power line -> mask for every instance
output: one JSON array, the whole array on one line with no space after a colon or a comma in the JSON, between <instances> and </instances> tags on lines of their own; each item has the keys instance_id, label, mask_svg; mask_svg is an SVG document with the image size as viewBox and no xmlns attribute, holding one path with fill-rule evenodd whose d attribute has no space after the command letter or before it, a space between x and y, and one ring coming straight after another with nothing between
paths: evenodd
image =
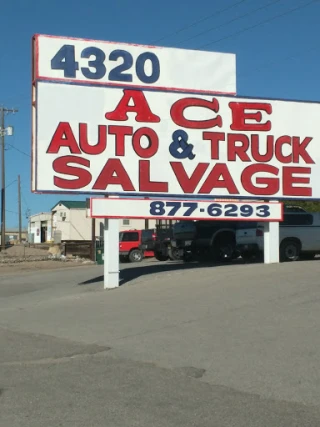
<instances>
[{"instance_id":1,"label":"power line","mask_svg":"<svg viewBox=\"0 0 320 427\"><path fill-rule=\"evenodd\" d=\"M9 210L6 209L5 211L9 213L12 213L18 215L18 213L13 211Z\"/></svg>"},{"instance_id":2,"label":"power line","mask_svg":"<svg viewBox=\"0 0 320 427\"><path fill-rule=\"evenodd\" d=\"M16 179L7 185L6 186L5 188L7 188L16 182L17 180Z\"/></svg>"},{"instance_id":3,"label":"power line","mask_svg":"<svg viewBox=\"0 0 320 427\"><path fill-rule=\"evenodd\" d=\"M298 6L283 13L274 16L263 21L261 21L251 26L244 28L244 29L232 34L217 40L213 41L210 42L200 46L198 49L201 49L216 43L226 40L235 36L243 33L266 23L268 23L276 19L296 11L308 6L316 2L319 2L319 0L313 0L303 5Z\"/></svg>"},{"instance_id":4,"label":"power line","mask_svg":"<svg viewBox=\"0 0 320 427\"><path fill-rule=\"evenodd\" d=\"M275 64L277 64L280 62L284 62L288 60L293 59L303 54L316 50L320 48L320 44L312 47L308 49L304 49L304 50L295 54L282 58L278 60L268 62L261 65L248 71L243 72L238 74L238 77L250 74L257 71L265 70L264 69Z\"/></svg>"},{"instance_id":5,"label":"power line","mask_svg":"<svg viewBox=\"0 0 320 427\"><path fill-rule=\"evenodd\" d=\"M273 0L273 1L265 5L250 11L242 15L236 17L226 22L208 29L188 38L178 42L178 46L179 44L187 42L202 35L206 34L210 32L223 27L234 22L250 15L258 11L265 9L270 6L274 4L278 3L283 0Z\"/></svg>"},{"instance_id":6,"label":"power line","mask_svg":"<svg viewBox=\"0 0 320 427\"><path fill-rule=\"evenodd\" d=\"M201 23L226 11L230 10L236 6L246 2L247 0L241 0L223 9L221 9L215 12L210 15L204 17L185 26L184 26L177 30L158 39L151 42L153 44L155 44L167 38L178 34L188 29Z\"/></svg>"},{"instance_id":7,"label":"power line","mask_svg":"<svg viewBox=\"0 0 320 427\"><path fill-rule=\"evenodd\" d=\"M13 145L9 143L6 143L6 145L8 145L15 150L20 153L30 158L31 158L31 155L19 149Z\"/></svg>"},{"instance_id":8,"label":"power line","mask_svg":"<svg viewBox=\"0 0 320 427\"><path fill-rule=\"evenodd\" d=\"M14 145L15 141L15 135L14 133L11 137L12 142L13 140L12 145ZM5 143L5 151L11 151L11 148L7 147L8 143Z\"/></svg>"}]
</instances>

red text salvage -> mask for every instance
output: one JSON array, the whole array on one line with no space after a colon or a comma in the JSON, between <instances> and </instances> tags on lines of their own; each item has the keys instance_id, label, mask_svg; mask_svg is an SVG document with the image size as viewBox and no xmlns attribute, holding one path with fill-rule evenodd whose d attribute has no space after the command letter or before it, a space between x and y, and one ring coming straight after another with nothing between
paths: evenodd
<instances>
[{"instance_id":1,"label":"red text salvage","mask_svg":"<svg viewBox=\"0 0 320 427\"><path fill-rule=\"evenodd\" d=\"M164 112L157 110L157 104L149 102L144 92L137 90L123 90L121 98L111 111L101 111L100 124L93 129L89 121L76 123L67 120L58 121L47 145L46 156L50 156L54 172L53 183L57 191L101 192L122 192L162 194L253 196L312 197L312 188L310 181L312 167L315 163L311 149L314 136L279 132L274 124L282 121L278 112L276 118L272 101L239 101L235 98L210 97L179 95L180 99L168 104L166 135L161 127ZM102 167L97 171L93 161L97 156L104 159ZM159 161L164 171L160 178L154 175L155 165L159 168ZM98 136L94 141L88 136L94 132ZM130 168L127 167L128 156L130 156Z\"/></svg>"}]
</instances>

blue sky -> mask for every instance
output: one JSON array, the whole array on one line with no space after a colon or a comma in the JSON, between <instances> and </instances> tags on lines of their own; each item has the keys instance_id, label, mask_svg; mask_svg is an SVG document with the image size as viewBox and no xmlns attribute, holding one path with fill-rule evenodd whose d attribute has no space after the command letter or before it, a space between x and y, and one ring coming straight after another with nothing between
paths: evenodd
<instances>
[{"instance_id":1,"label":"blue sky","mask_svg":"<svg viewBox=\"0 0 320 427\"><path fill-rule=\"evenodd\" d=\"M115 0L111 2L100 0L55 0L51 2L42 0L9 0L1 5L0 104L20 109L18 114L6 116L6 124L15 126L15 136L6 138L6 151L7 215L6 222L8 227L17 227L17 175L21 174L23 218L26 225L25 213L28 208L33 213L49 210L60 198L69 199L73 197L37 195L30 192L31 112L30 100L31 86L31 36L37 33L159 45L235 53L237 57L237 95L320 101L320 38L319 31L320 1L302 0L190 0L152 2L148 0Z\"/></svg>"}]
</instances>

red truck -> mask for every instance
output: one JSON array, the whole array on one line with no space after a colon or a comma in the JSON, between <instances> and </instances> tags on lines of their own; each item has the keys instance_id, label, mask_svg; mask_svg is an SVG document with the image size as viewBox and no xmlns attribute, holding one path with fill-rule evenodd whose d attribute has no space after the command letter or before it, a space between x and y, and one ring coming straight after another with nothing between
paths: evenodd
<instances>
[{"instance_id":1,"label":"red truck","mask_svg":"<svg viewBox=\"0 0 320 427\"><path fill-rule=\"evenodd\" d=\"M148 257L154 257L154 252L150 250L143 250L139 248L144 242L156 239L156 230L154 229L137 230L129 230L123 231L119 233L119 243L120 261L140 262L143 258Z\"/></svg>"}]
</instances>

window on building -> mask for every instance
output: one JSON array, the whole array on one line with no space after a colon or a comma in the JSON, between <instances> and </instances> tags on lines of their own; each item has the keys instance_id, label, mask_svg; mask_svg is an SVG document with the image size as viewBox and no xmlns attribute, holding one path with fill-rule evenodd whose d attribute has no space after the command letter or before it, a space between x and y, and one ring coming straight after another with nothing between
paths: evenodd
<instances>
[{"instance_id":1,"label":"window on building","mask_svg":"<svg viewBox=\"0 0 320 427\"><path fill-rule=\"evenodd\" d=\"M123 219L123 225L127 225L125 226L130 225L130 220L128 219Z\"/></svg>"}]
</instances>

